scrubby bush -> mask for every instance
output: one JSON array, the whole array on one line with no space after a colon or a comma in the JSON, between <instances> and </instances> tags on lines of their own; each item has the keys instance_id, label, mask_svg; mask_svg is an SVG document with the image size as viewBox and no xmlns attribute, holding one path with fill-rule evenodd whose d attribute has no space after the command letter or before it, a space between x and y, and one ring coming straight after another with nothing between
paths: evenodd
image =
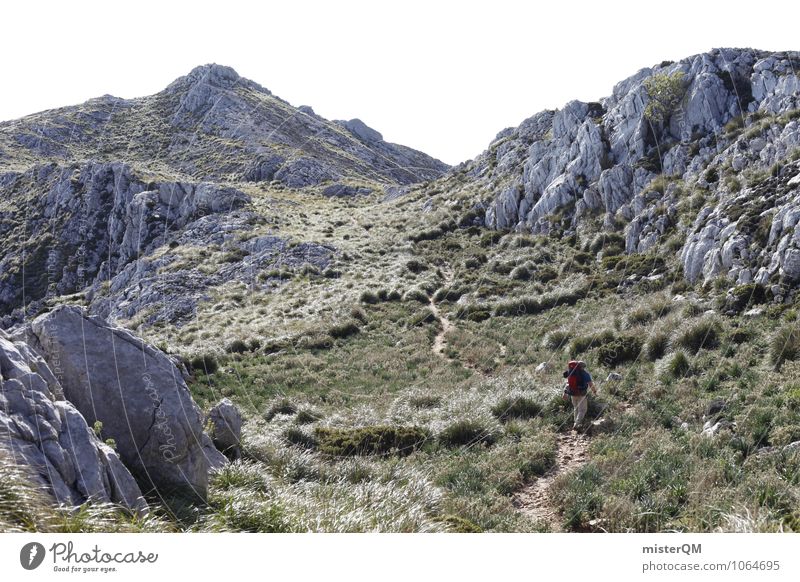
<instances>
[{"instance_id":1,"label":"scrubby bush","mask_svg":"<svg viewBox=\"0 0 800 582\"><path fill-rule=\"evenodd\" d=\"M355 334L359 333L360 329L356 322L351 320L338 323L332 326L329 331L330 336L337 339L345 338Z\"/></svg>"},{"instance_id":2,"label":"scrubby bush","mask_svg":"<svg viewBox=\"0 0 800 582\"><path fill-rule=\"evenodd\" d=\"M763 285L755 283L748 283L750 284L739 285L730 290L725 299L724 307L726 311L740 312L750 305L759 304L766 302L766 291Z\"/></svg>"},{"instance_id":3,"label":"scrubby bush","mask_svg":"<svg viewBox=\"0 0 800 582\"><path fill-rule=\"evenodd\" d=\"M428 394L418 394L410 397L409 399L409 403L412 407L421 409L430 408L434 408L440 405L442 401L441 397Z\"/></svg>"},{"instance_id":4,"label":"scrubby bush","mask_svg":"<svg viewBox=\"0 0 800 582\"><path fill-rule=\"evenodd\" d=\"M645 355L651 362L661 358L666 354L669 344L669 337L666 333L660 332L656 332L649 337L645 345Z\"/></svg>"},{"instance_id":5,"label":"scrubby bush","mask_svg":"<svg viewBox=\"0 0 800 582\"><path fill-rule=\"evenodd\" d=\"M403 301L409 302L414 301L422 303L429 303L429 298L425 291L419 288L415 287L410 289L405 293L403 297Z\"/></svg>"},{"instance_id":6,"label":"scrubby bush","mask_svg":"<svg viewBox=\"0 0 800 582\"><path fill-rule=\"evenodd\" d=\"M298 338L296 345L296 349L319 350L330 349L333 344L333 340L331 336L326 333L319 331L311 331Z\"/></svg>"},{"instance_id":7,"label":"scrubby bush","mask_svg":"<svg viewBox=\"0 0 800 582\"><path fill-rule=\"evenodd\" d=\"M566 346L570 339L570 334L565 330L554 330L546 334L543 343L544 347L550 350L558 350Z\"/></svg>"},{"instance_id":8,"label":"scrubby bush","mask_svg":"<svg viewBox=\"0 0 800 582\"><path fill-rule=\"evenodd\" d=\"M532 275L531 270L527 264L523 264L514 268L510 273L510 278L514 280L526 281L530 279Z\"/></svg>"},{"instance_id":9,"label":"scrubby bush","mask_svg":"<svg viewBox=\"0 0 800 582\"><path fill-rule=\"evenodd\" d=\"M534 275L534 279L540 283L544 284L558 278L558 273L554 267L545 266L537 269Z\"/></svg>"},{"instance_id":10,"label":"scrubby bush","mask_svg":"<svg viewBox=\"0 0 800 582\"><path fill-rule=\"evenodd\" d=\"M360 300L361 302L367 304L377 304L380 300L378 296L375 292L366 290L361 293Z\"/></svg>"},{"instance_id":11,"label":"scrubby bush","mask_svg":"<svg viewBox=\"0 0 800 582\"><path fill-rule=\"evenodd\" d=\"M689 359L683 351L677 351L668 362L667 371L671 377L676 379L686 375L690 371L691 365Z\"/></svg>"},{"instance_id":12,"label":"scrubby bush","mask_svg":"<svg viewBox=\"0 0 800 582\"><path fill-rule=\"evenodd\" d=\"M677 336L677 344L695 354L702 349L712 349L718 347L721 333L721 326L717 320L710 318L705 318L691 326Z\"/></svg>"},{"instance_id":13,"label":"scrubby bush","mask_svg":"<svg viewBox=\"0 0 800 582\"><path fill-rule=\"evenodd\" d=\"M654 315L651 309L645 307L641 307L632 311L628 314L627 319L628 324L632 326L641 325L649 322L653 319Z\"/></svg>"},{"instance_id":14,"label":"scrubby bush","mask_svg":"<svg viewBox=\"0 0 800 582\"><path fill-rule=\"evenodd\" d=\"M218 369L219 365L216 357L212 354L204 354L193 357L189 362L192 372L202 372L208 374L214 374Z\"/></svg>"},{"instance_id":15,"label":"scrubby bush","mask_svg":"<svg viewBox=\"0 0 800 582\"><path fill-rule=\"evenodd\" d=\"M780 369L785 361L792 361L797 360L800 355L800 328L795 324L781 328L774 336L770 344L770 360L776 370Z\"/></svg>"},{"instance_id":16,"label":"scrubby bush","mask_svg":"<svg viewBox=\"0 0 800 582\"><path fill-rule=\"evenodd\" d=\"M428 266L420 261L415 259L411 259L406 263L406 267L411 273L417 274L422 272L428 269Z\"/></svg>"},{"instance_id":17,"label":"scrubby bush","mask_svg":"<svg viewBox=\"0 0 800 582\"><path fill-rule=\"evenodd\" d=\"M637 360L642 350L642 340L635 336L628 335L626 336L621 336L600 346L597 353L599 361L606 367L615 367L620 364Z\"/></svg>"},{"instance_id":18,"label":"scrubby bush","mask_svg":"<svg viewBox=\"0 0 800 582\"><path fill-rule=\"evenodd\" d=\"M588 522L597 516L603 505L603 494L600 488L602 481L601 473L595 464L589 463L572 472L566 473L555 480L551 488L551 494L560 509L564 525L567 530L576 530L588 527Z\"/></svg>"},{"instance_id":19,"label":"scrubby bush","mask_svg":"<svg viewBox=\"0 0 800 582\"><path fill-rule=\"evenodd\" d=\"M463 419L455 422L446 427L439 435L439 442L444 445L449 447L470 445L480 443L492 445L496 439L491 428L479 420L469 419Z\"/></svg>"},{"instance_id":20,"label":"scrubby bush","mask_svg":"<svg viewBox=\"0 0 800 582\"><path fill-rule=\"evenodd\" d=\"M289 400L285 398L281 398L272 404L269 409L265 412L264 416L265 420L270 421L276 416L280 414L287 415L297 414L297 407Z\"/></svg>"},{"instance_id":21,"label":"scrubby bush","mask_svg":"<svg viewBox=\"0 0 800 582\"><path fill-rule=\"evenodd\" d=\"M324 454L334 456L375 455L390 454L407 455L422 446L429 439L429 434L425 429L417 427L389 426L368 426L355 428L318 427L315 432L318 443L318 450Z\"/></svg>"},{"instance_id":22,"label":"scrubby bush","mask_svg":"<svg viewBox=\"0 0 800 582\"><path fill-rule=\"evenodd\" d=\"M727 337L730 342L737 345L745 344L753 340L756 334L753 330L746 327L742 327L731 330Z\"/></svg>"},{"instance_id":23,"label":"scrubby bush","mask_svg":"<svg viewBox=\"0 0 800 582\"><path fill-rule=\"evenodd\" d=\"M617 337L612 330L605 330L595 334L590 334L576 337L571 341L568 349L570 356L577 356L591 349L613 341Z\"/></svg>"},{"instance_id":24,"label":"scrubby bush","mask_svg":"<svg viewBox=\"0 0 800 582\"><path fill-rule=\"evenodd\" d=\"M303 448L310 449L316 448L318 445L318 440L314 435L303 430L297 427L288 427L283 433L283 437L288 443L299 446Z\"/></svg>"},{"instance_id":25,"label":"scrubby bush","mask_svg":"<svg viewBox=\"0 0 800 582\"><path fill-rule=\"evenodd\" d=\"M244 353L248 351L248 347L245 341L238 339L232 342L227 346L226 351L229 353Z\"/></svg>"},{"instance_id":26,"label":"scrubby bush","mask_svg":"<svg viewBox=\"0 0 800 582\"><path fill-rule=\"evenodd\" d=\"M522 396L513 397L513 395L502 399L495 404L492 408L492 413L502 422L506 422L512 419L527 419L537 417L542 411L542 406L537 402L530 398Z\"/></svg>"},{"instance_id":27,"label":"scrubby bush","mask_svg":"<svg viewBox=\"0 0 800 582\"><path fill-rule=\"evenodd\" d=\"M321 413L314 411L306 409L299 409L295 417L295 423L300 424L309 424L315 422L319 420L323 417Z\"/></svg>"},{"instance_id":28,"label":"scrubby bush","mask_svg":"<svg viewBox=\"0 0 800 582\"><path fill-rule=\"evenodd\" d=\"M449 301L456 302L463 295L466 293L466 289L456 286L449 287L443 287L439 289L434 293L433 298L435 302Z\"/></svg>"}]
</instances>

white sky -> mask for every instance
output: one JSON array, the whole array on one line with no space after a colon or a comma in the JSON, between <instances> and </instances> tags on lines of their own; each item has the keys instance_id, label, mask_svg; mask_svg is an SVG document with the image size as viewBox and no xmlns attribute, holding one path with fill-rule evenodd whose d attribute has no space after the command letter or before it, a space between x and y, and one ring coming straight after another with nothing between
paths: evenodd
<instances>
[{"instance_id":1,"label":"white sky","mask_svg":"<svg viewBox=\"0 0 800 582\"><path fill-rule=\"evenodd\" d=\"M197 65L212 62L228 65L295 105L311 105L318 114L330 119L360 118L390 141L414 147L454 165L483 151L496 133L543 109L559 107L571 99L593 100L609 95L614 84L643 67L724 46L751 47L769 50L800 50L800 2L715 2L667 0L652 3L619 1L538 3L502 0L447 2L408 0L394 2L289 0L252 2L229 0L213 2L134 1L125 2L16 0L0 7L0 60L3 80L0 101L0 120L11 119L48 108L78 103L106 93L128 98L155 93Z\"/></svg>"}]
</instances>

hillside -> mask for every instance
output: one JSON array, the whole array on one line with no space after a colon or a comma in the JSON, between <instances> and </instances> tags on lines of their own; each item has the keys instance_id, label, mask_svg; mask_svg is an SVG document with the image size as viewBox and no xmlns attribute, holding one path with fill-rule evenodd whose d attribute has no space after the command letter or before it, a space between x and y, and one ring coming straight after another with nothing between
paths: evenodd
<instances>
[{"instance_id":1,"label":"hillside","mask_svg":"<svg viewBox=\"0 0 800 582\"><path fill-rule=\"evenodd\" d=\"M80 317L62 305L78 306L134 332L170 361L203 413L227 397L244 416L240 456L208 476L208 495L185 506L152 494L134 473L156 517L140 528L222 531L795 531L800 528L800 415L798 294L800 269L800 54L722 49L641 70L615 86L610 97L542 112L500 133L483 154L450 170L415 152L387 144L359 123L326 122L305 111L292 131L269 119L273 108L289 106L222 67L199 68L158 95L133 102L132 117L111 115L112 99L39 115L0 125L2 159L0 230L10 241L1 260L0 291L8 334L3 348L45 368L69 355L47 346L48 321ZM571 407L561 399L561 370L569 358L585 359L601 393L590 401L590 434L571 435ZM302 184L277 173L254 181L248 172L274 152L290 161L291 149L339 174ZM109 150L87 127L102 117L120 144ZM34 124L50 128L51 139L34 147L23 138ZM35 506L29 522L56 530L48 510ZM364 141L380 145L382 163L363 156ZM412 178L396 172L385 158L419 169ZM206 89L234 82L233 96L226 90L210 101ZM257 115L246 112L253 99L270 104ZM66 140L57 132L79 127L80 139ZM174 140L187 130L198 134L197 143ZM102 514L122 530L140 527ZM151 133L131 134L131 118ZM0 523L14 523L6 511L0 500ZM247 145L226 150L225 139ZM83 395L78 373L71 389Z\"/></svg>"}]
</instances>

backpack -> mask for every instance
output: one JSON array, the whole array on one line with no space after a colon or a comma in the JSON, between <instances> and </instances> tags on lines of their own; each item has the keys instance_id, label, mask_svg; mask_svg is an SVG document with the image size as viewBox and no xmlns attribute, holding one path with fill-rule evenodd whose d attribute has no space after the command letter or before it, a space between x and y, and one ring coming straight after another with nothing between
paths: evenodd
<instances>
[{"instance_id":1,"label":"backpack","mask_svg":"<svg viewBox=\"0 0 800 582\"><path fill-rule=\"evenodd\" d=\"M588 388L584 382L584 377L579 366L580 362L574 360L568 362L567 370L563 373L563 377L567 379L568 387L568 391L570 395L577 396L585 394Z\"/></svg>"}]
</instances>

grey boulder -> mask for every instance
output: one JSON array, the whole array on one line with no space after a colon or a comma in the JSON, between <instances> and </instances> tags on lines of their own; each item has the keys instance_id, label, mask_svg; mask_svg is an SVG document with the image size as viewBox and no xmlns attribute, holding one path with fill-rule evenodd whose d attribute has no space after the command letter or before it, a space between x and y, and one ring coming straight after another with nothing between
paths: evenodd
<instances>
[{"instance_id":1,"label":"grey boulder","mask_svg":"<svg viewBox=\"0 0 800 582\"><path fill-rule=\"evenodd\" d=\"M208 422L211 427L212 440L217 449L230 458L235 459L241 457L240 447L242 423L242 417L237 407L227 398L226 397L210 410L208 417Z\"/></svg>"},{"instance_id":2,"label":"grey boulder","mask_svg":"<svg viewBox=\"0 0 800 582\"><path fill-rule=\"evenodd\" d=\"M180 370L169 357L121 328L113 327L96 317L87 317L79 308L62 306L34 320L28 330L36 347L59 376L65 396L90 423L103 422L103 437L115 439L120 460L129 468L143 489L157 491L162 497L175 495L204 501L206 497L209 462L204 449L202 416L191 396Z\"/></svg>"},{"instance_id":3,"label":"grey boulder","mask_svg":"<svg viewBox=\"0 0 800 582\"><path fill-rule=\"evenodd\" d=\"M148 506L135 480L111 447L102 442L88 425L82 414L69 402L61 399L61 388L56 377L60 372L56 369L55 374L40 357L34 354L27 344L0 331L0 447L11 460L27 467L35 482L51 495L56 503L67 506L79 505L85 502L115 503L139 515L148 513Z\"/></svg>"}]
</instances>

